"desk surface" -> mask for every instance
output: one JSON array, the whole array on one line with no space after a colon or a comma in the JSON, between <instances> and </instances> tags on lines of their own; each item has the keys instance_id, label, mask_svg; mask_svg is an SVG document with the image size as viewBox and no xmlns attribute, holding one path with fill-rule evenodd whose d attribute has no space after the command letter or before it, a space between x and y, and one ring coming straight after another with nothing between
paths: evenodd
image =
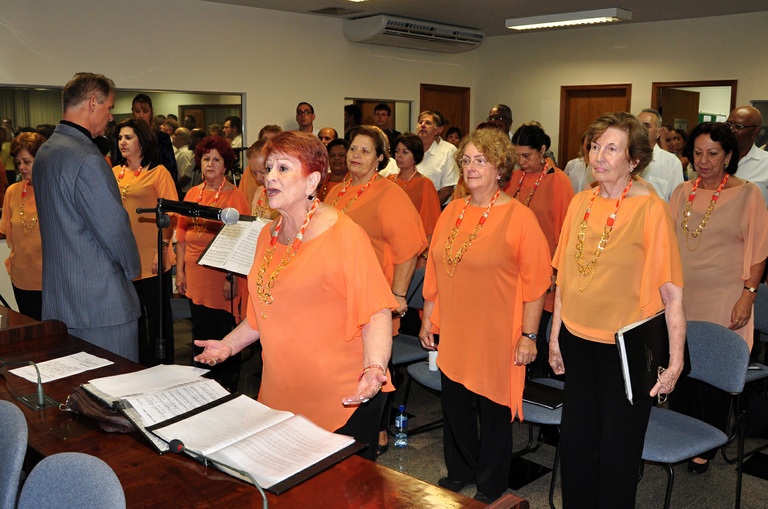
<instances>
[{"instance_id":1,"label":"desk surface","mask_svg":"<svg viewBox=\"0 0 768 509\"><path fill-rule=\"evenodd\" d=\"M172 454L158 455L138 433L122 434L104 432L90 419L51 408L35 412L19 404L27 419L29 430L29 456L35 462L43 457L60 452L76 451L98 456L114 469L124 488L129 508L154 507L260 507L261 497L252 486L183 456ZM269 506L273 508L351 508L482 508L484 504L405 475L354 455L279 496L268 494ZM93 378L139 370L141 366L69 335L61 322L26 322L15 312L17 324L24 322L30 329L25 334L13 329L0 329L0 358L12 360L33 360L38 362L84 351L115 361L113 365L45 384L45 394L60 402L64 402L71 389ZM35 385L6 371L0 371L5 382L0 386L0 398L13 401L15 397L35 392ZM528 503L519 498L519 505L513 503L506 507L527 508ZM7 315L9 310L1 309Z\"/></svg>"}]
</instances>

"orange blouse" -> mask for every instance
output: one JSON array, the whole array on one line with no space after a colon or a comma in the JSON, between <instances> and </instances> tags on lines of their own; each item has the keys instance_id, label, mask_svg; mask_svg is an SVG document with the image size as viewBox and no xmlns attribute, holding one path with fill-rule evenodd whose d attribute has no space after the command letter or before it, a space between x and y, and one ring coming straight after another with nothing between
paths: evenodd
<instances>
[{"instance_id":1,"label":"orange blouse","mask_svg":"<svg viewBox=\"0 0 768 509\"><path fill-rule=\"evenodd\" d=\"M492 208L484 225L465 253L453 276L448 275L442 258L447 240L466 201L457 199L448 204L438 220L430 248L424 284L424 298L435 303L431 317L435 332L440 334L438 365L445 375L474 392L510 408L513 416L522 414L522 394L527 367L514 365L515 348L522 333L523 304L539 299L550 285L551 272L550 255L545 238L533 213L515 200ZM474 229L486 208L468 206L450 255L455 255Z\"/></svg>"},{"instance_id":2,"label":"orange blouse","mask_svg":"<svg viewBox=\"0 0 768 509\"><path fill-rule=\"evenodd\" d=\"M259 186L254 193L251 202L251 215L269 220L273 220L280 216L279 212L273 209L269 208L268 199L266 192L266 188L263 186Z\"/></svg>"},{"instance_id":3,"label":"orange blouse","mask_svg":"<svg viewBox=\"0 0 768 509\"><path fill-rule=\"evenodd\" d=\"M419 174L413 178L408 182L397 179L397 174L393 174L386 177L404 190L412 202L419 214L422 221L422 225L427 236L433 235L434 228L441 211L440 205L437 193L431 180Z\"/></svg>"},{"instance_id":4,"label":"orange blouse","mask_svg":"<svg viewBox=\"0 0 768 509\"><path fill-rule=\"evenodd\" d=\"M689 181L679 185L672 193L669 205L673 215L677 239L682 259L685 285L684 301L687 319L714 322L726 327L730 326L733 307L742 295L746 280L750 277L750 268L768 257L768 211L759 188L752 183L723 189L706 225L697 239L686 240L681 226L687 200L693 184ZM691 231L698 227L715 191L698 187L687 226ZM753 342L754 311L747 325L735 331L744 338L751 350Z\"/></svg>"},{"instance_id":5,"label":"orange blouse","mask_svg":"<svg viewBox=\"0 0 768 509\"><path fill-rule=\"evenodd\" d=\"M12 185L8 188L3 199L3 212L0 221L0 232L6 236L6 241L10 249L10 257L4 261L12 283L15 287L25 290L42 290L42 251L39 225L37 221L37 211L33 186L28 184L24 206L25 222L29 228L25 231L19 213L21 205L21 198L24 182L19 182Z\"/></svg>"},{"instance_id":6,"label":"orange blouse","mask_svg":"<svg viewBox=\"0 0 768 509\"><path fill-rule=\"evenodd\" d=\"M279 275L271 292L274 301L266 307L268 316L262 319L257 291L256 278L270 241L270 228L265 226L259 237L254 263L248 278L249 294L247 319L250 326L259 332L263 348L264 366L259 401L271 407L303 415L326 430L334 431L345 424L357 407L343 407L341 400L356 393L359 374L364 369L362 328L376 312L386 308L395 309L398 305L378 266L378 262L363 230L347 217L339 213L337 222L317 237L303 242L293 258ZM275 271L288 247L278 243L266 272L265 281ZM390 379L381 389L386 392L394 390Z\"/></svg>"},{"instance_id":7,"label":"orange blouse","mask_svg":"<svg viewBox=\"0 0 768 509\"><path fill-rule=\"evenodd\" d=\"M340 191L345 186L336 186L329 193L324 201L342 211L350 201L355 200L346 212L348 216L361 226L368 236L390 287L393 281L394 266L405 262L421 253L427 246L426 237L418 212L407 195L392 182L384 178L379 177L356 199L358 192L365 184L355 186L350 185L339 201L334 203Z\"/></svg>"},{"instance_id":8,"label":"orange blouse","mask_svg":"<svg viewBox=\"0 0 768 509\"><path fill-rule=\"evenodd\" d=\"M246 167L241 176L238 188L244 195L248 203L252 203L256 191L260 186L256 178L251 171L249 167Z\"/></svg>"},{"instance_id":9,"label":"orange blouse","mask_svg":"<svg viewBox=\"0 0 768 509\"><path fill-rule=\"evenodd\" d=\"M185 274L187 286L186 295L196 304L215 309L221 309L227 311L231 310L231 302L224 299L224 287L226 279L226 272L205 267L196 262L221 228L222 223L218 221L204 220L179 216L177 227L177 242L185 242ZM217 191L204 189L202 199L198 198L207 183L203 183L193 187L187 192L185 200L219 208L231 207L237 209L240 214L246 215L250 213L250 207L241 191L236 188L221 192L218 202L212 202ZM236 318L242 295L235 298L234 306ZM238 278L241 285L245 283L244 278Z\"/></svg>"},{"instance_id":10,"label":"orange blouse","mask_svg":"<svg viewBox=\"0 0 768 509\"><path fill-rule=\"evenodd\" d=\"M584 291L579 291L579 284L584 288L590 276L582 276L580 284L577 278L576 246L580 225L594 190L587 190L576 195L568 208L559 245L553 260L553 266L558 269L557 280L561 293L561 319L570 332L581 338L600 343L615 344L614 334L619 328L653 315L664 308L659 289L666 281L683 288L683 281L681 261L667 204L656 195L634 196L624 200L619 210L609 239L598 260L592 281ZM584 239L584 260L591 260L609 216L616 208L616 199L608 199L598 196L593 204Z\"/></svg>"},{"instance_id":11,"label":"orange blouse","mask_svg":"<svg viewBox=\"0 0 768 509\"><path fill-rule=\"evenodd\" d=\"M529 201L528 206L534 213L545 236L551 253L556 251L567 209L574 195L573 188L567 175L558 168L550 168L542 178L540 184ZM518 169L513 172L509 183L505 190L511 197L517 192L516 199L522 203L527 200L541 173L526 173ZM554 293L549 293L545 301L545 310L553 312ZM523 182L519 184L522 176Z\"/></svg>"},{"instance_id":12,"label":"orange blouse","mask_svg":"<svg viewBox=\"0 0 768 509\"><path fill-rule=\"evenodd\" d=\"M139 251L141 263L141 271L136 280L148 278L156 276L152 272L152 265L157 249L157 227L154 214L140 214L136 212L137 208L148 208L157 207L157 198L162 198L176 201L178 197L175 184L169 172L162 164L150 170L142 170L136 179L134 170L126 169L122 179L118 179L123 166L119 165L112 168L122 195L126 195L122 203L128 213L131 226ZM176 263L174 250L170 247L164 254L164 272ZM170 234L165 237L170 239Z\"/></svg>"}]
</instances>

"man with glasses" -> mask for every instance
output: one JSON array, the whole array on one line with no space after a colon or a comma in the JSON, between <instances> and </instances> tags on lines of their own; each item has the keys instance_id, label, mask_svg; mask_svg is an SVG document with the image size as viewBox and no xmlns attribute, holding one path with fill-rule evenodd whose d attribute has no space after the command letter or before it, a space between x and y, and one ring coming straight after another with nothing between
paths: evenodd
<instances>
[{"instance_id":1,"label":"man with glasses","mask_svg":"<svg viewBox=\"0 0 768 509\"><path fill-rule=\"evenodd\" d=\"M751 106L739 106L731 112L726 123L736 135L738 141L739 159L736 175L741 178L755 183L762 192L764 199L768 204L768 153L758 148L754 143L762 124L762 116L759 110Z\"/></svg>"},{"instance_id":2,"label":"man with glasses","mask_svg":"<svg viewBox=\"0 0 768 509\"><path fill-rule=\"evenodd\" d=\"M318 134L314 129L314 125L313 124L315 117L314 109L312 105L306 102L300 102L296 108L296 121L298 125L297 131Z\"/></svg>"},{"instance_id":3,"label":"man with glasses","mask_svg":"<svg viewBox=\"0 0 768 509\"><path fill-rule=\"evenodd\" d=\"M508 133L511 140L511 128L513 121L513 115L510 107L504 104L498 104L490 110L487 118L487 122L498 125L503 131Z\"/></svg>"}]
</instances>

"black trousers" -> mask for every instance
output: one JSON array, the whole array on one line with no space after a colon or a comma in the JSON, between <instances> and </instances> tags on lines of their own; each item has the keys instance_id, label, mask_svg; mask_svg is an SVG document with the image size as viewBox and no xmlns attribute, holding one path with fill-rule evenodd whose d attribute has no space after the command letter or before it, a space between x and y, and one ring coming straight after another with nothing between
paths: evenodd
<instances>
[{"instance_id":1,"label":"black trousers","mask_svg":"<svg viewBox=\"0 0 768 509\"><path fill-rule=\"evenodd\" d=\"M565 392L560 437L563 509L634 509L637 483L646 429L653 401L649 396L641 398L632 405L626 399L616 346L612 344L601 344L576 337L562 325L559 340L565 371Z\"/></svg>"},{"instance_id":2,"label":"black trousers","mask_svg":"<svg viewBox=\"0 0 768 509\"><path fill-rule=\"evenodd\" d=\"M174 354L174 345L173 322L170 300L172 296L172 284L171 269L163 273L163 293L162 300L159 294L159 276L152 277L134 281L133 283L139 298L142 313L139 319L138 339L139 349L139 361L143 366L150 367L160 364L173 364L175 359ZM162 360L158 359L158 342L160 327L160 308L161 304L163 317L162 330L165 356Z\"/></svg>"},{"instance_id":3,"label":"black trousers","mask_svg":"<svg viewBox=\"0 0 768 509\"><path fill-rule=\"evenodd\" d=\"M353 414L343 426L335 431L335 433L351 436L358 442L366 444L368 447L359 453L360 456L370 460L375 461L378 442L379 428L379 424L387 402L387 393L379 392L366 403L360 404Z\"/></svg>"},{"instance_id":4,"label":"black trousers","mask_svg":"<svg viewBox=\"0 0 768 509\"><path fill-rule=\"evenodd\" d=\"M190 301L191 320L193 327L193 339L206 340L210 339L221 340L235 327L235 317L229 312L224 310L209 308L205 306L195 304ZM237 392L241 365L241 353L237 353L225 361L212 367L207 364L192 362L195 366L210 370L207 377L214 379L231 392ZM204 348L193 346L193 355L195 356L202 352Z\"/></svg>"},{"instance_id":5,"label":"black trousers","mask_svg":"<svg viewBox=\"0 0 768 509\"><path fill-rule=\"evenodd\" d=\"M448 479L456 481L475 482L478 491L493 499L497 498L507 490L512 447L512 434L511 411L509 407L496 403L485 397L472 392L462 385L449 379L445 374L441 374L442 389L441 394L442 407L444 418L444 433L443 442L445 463L448 471Z\"/></svg>"},{"instance_id":6,"label":"black trousers","mask_svg":"<svg viewBox=\"0 0 768 509\"><path fill-rule=\"evenodd\" d=\"M42 320L42 291L34 290L24 290L12 285L13 291L20 313L35 319L39 321Z\"/></svg>"}]
</instances>

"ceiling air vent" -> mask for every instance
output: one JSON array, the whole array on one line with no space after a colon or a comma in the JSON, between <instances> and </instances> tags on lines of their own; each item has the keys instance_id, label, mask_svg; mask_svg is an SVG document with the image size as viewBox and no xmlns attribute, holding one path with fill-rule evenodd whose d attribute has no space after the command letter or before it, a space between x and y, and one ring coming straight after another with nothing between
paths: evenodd
<instances>
[{"instance_id":1,"label":"ceiling air vent","mask_svg":"<svg viewBox=\"0 0 768 509\"><path fill-rule=\"evenodd\" d=\"M470 51L478 47L484 40L484 34L480 31L466 28L382 15L368 17L351 20L344 20L344 34L348 41L400 47L438 52L455 53Z\"/></svg>"}]
</instances>

